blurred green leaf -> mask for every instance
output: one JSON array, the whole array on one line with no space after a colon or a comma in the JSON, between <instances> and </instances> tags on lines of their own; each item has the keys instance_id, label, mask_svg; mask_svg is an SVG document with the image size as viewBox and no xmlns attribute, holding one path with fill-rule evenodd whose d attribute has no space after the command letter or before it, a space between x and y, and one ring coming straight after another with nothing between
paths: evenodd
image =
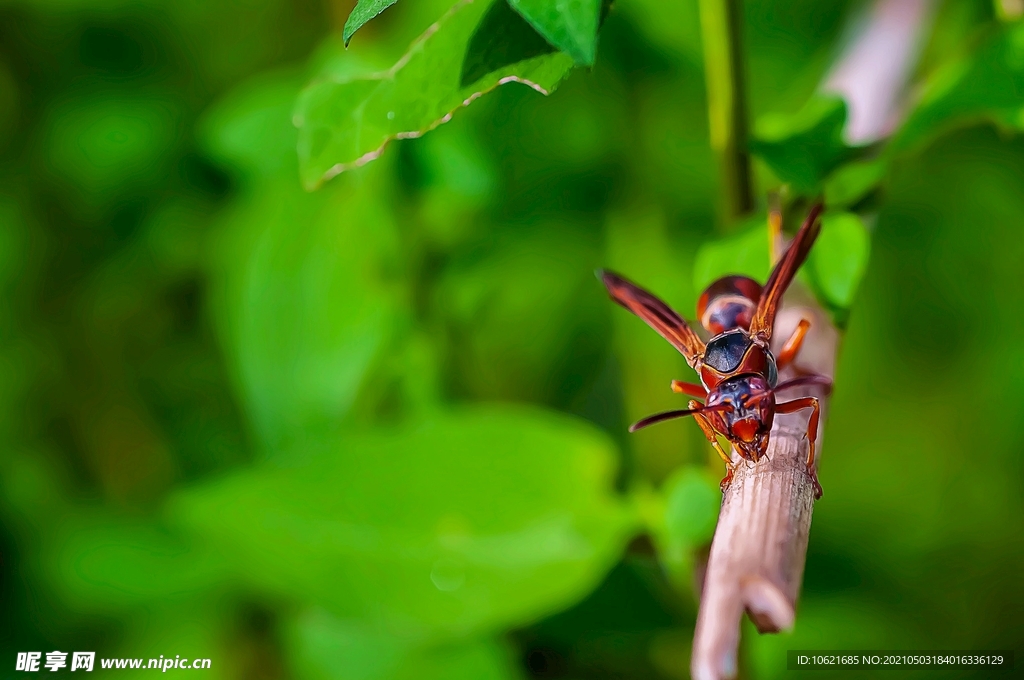
<instances>
[{"instance_id":1,"label":"blurred green leaf","mask_svg":"<svg viewBox=\"0 0 1024 680\"><path fill-rule=\"evenodd\" d=\"M391 139L417 136L447 121L456 110L501 84L512 81L524 83L545 94L553 90L572 68L572 59L560 53L531 56L488 72L469 85L462 85L463 63L470 43L488 39L477 37L476 31L481 19L493 3L486 0L466 0L452 8L437 24L414 43L407 54L388 71L367 79L332 79L313 83L301 94L295 119L300 131L298 147L303 180L308 187L315 187L326 179L377 158ZM514 45L500 44L507 35L494 35L500 50L515 54Z\"/></svg>"},{"instance_id":2,"label":"blurred green leaf","mask_svg":"<svg viewBox=\"0 0 1024 680\"><path fill-rule=\"evenodd\" d=\"M414 143L418 161L422 168L426 187L440 187L446 189L463 201L475 205L484 202L493 195L497 184L497 174L494 162L486 153L481 143L464 127L450 126Z\"/></svg>"},{"instance_id":3,"label":"blurred green leaf","mask_svg":"<svg viewBox=\"0 0 1024 680\"><path fill-rule=\"evenodd\" d=\"M193 597L221 583L228 572L226 562L210 551L199 548L171 533L152 524L117 520L109 517L92 517L65 521L59 531L52 532L44 544L43 561L57 593L77 610L105 611Z\"/></svg>"},{"instance_id":4,"label":"blurred green leaf","mask_svg":"<svg viewBox=\"0 0 1024 680\"><path fill-rule=\"evenodd\" d=\"M512 680L519 675L513 669L511 654L499 642L489 640L458 642L429 646L395 636L373 632L355 622L338 620L322 609L306 610L289 621L285 634L291 664L301 680Z\"/></svg>"},{"instance_id":5,"label":"blurred green leaf","mask_svg":"<svg viewBox=\"0 0 1024 680\"><path fill-rule=\"evenodd\" d=\"M688 587L693 578L694 557L699 550L710 543L714 533L722 500L722 495L718 480L703 466L685 466L679 468L665 481L659 494L647 494L644 513L657 546L659 561L677 587Z\"/></svg>"},{"instance_id":6,"label":"blurred green leaf","mask_svg":"<svg viewBox=\"0 0 1024 680\"><path fill-rule=\"evenodd\" d=\"M809 254L804 270L809 281L820 299L832 310L846 310L852 305L857 288L866 270L870 248L870 240L868 232L860 218L856 214L845 212L838 213L826 212L822 219L822 230Z\"/></svg>"},{"instance_id":7,"label":"blurred green leaf","mask_svg":"<svg viewBox=\"0 0 1024 680\"><path fill-rule=\"evenodd\" d=\"M710 476L706 468L690 467L683 467L671 476L664 485L665 505L665 529L668 540L669 550L693 549L710 542L714 532L722 499L718 481Z\"/></svg>"},{"instance_id":8,"label":"blurred green leaf","mask_svg":"<svg viewBox=\"0 0 1024 680\"><path fill-rule=\"evenodd\" d=\"M1002 5L1005 0L975 0L968 2L939 3L934 9L929 30L922 35L921 51L915 68L918 74L925 75L933 73L951 60L964 54L964 50L977 42L977 38L993 28L993 5Z\"/></svg>"},{"instance_id":9,"label":"blurred green leaf","mask_svg":"<svg viewBox=\"0 0 1024 680\"><path fill-rule=\"evenodd\" d=\"M63 180L68 190L86 211L111 203L124 193L148 187L157 182L168 169L168 155L181 132L180 125L181 112L175 102L169 97L131 93L115 96L92 94L64 102L50 111L46 139L46 168Z\"/></svg>"},{"instance_id":10,"label":"blurred green leaf","mask_svg":"<svg viewBox=\"0 0 1024 680\"><path fill-rule=\"evenodd\" d=\"M974 52L957 58L939 70L926 82L919 100L894 137L890 145L893 150L903 150L920 145L937 134L959 125L986 119L1016 130L1024 129L1024 23L1018 22L1003 27L980 44Z\"/></svg>"},{"instance_id":11,"label":"blurred green leaf","mask_svg":"<svg viewBox=\"0 0 1024 680\"><path fill-rule=\"evenodd\" d=\"M481 140L476 139L468 126L444 126L408 146L420 172L419 194L420 198L418 214L424 234L433 242L446 249L453 249L472 235L490 228L481 217L481 210L494 200L498 187L497 168L493 159L486 153Z\"/></svg>"},{"instance_id":12,"label":"blurred green leaf","mask_svg":"<svg viewBox=\"0 0 1024 680\"><path fill-rule=\"evenodd\" d=\"M265 466L183 493L172 506L175 517L208 537L237 563L241 575L260 586L323 606L342 618L359 619L376 628L419 635L458 636L523 623L567 605L589 591L618 557L632 522L630 512L611 491L615 450L603 434L581 421L536 410L491 407L465 410L376 434L328 441L318 452L289 467Z\"/></svg>"},{"instance_id":13,"label":"blurred green leaf","mask_svg":"<svg viewBox=\"0 0 1024 680\"><path fill-rule=\"evenodd\" d=\"M564 224L517 228L514 234L493 235L452 261L443 274L434 293L434 303L454 335L451 361L457 373L457 386L474 397L486 399L518 399L550 402L561 374L589 351L596 361L594 348L581 340L599 333L600 312L604 310L604 301L594 294L593 270L599 263L595 242L584 233L570 231ZM580 374L587 373L589 363L576 367Z\"/></svg>"},{"instance_id":14,"label":"blurred green leaf","mask_svg":"<svg viewBox=\"0 0 1024 680\"><path fill-rule=\"evenodd\" d=\"M670 4L660 0L634 0L630 2L621 2L616 5L616 11L619 15L628 17L631 24L635 25L647 46L656 50L656 58L683 59L696 66L702 64L700 29L700 21L697 3ZM614 44L614 39L608 43Z\"/></svg>"},{"instance_id":15,"label":"blurred green leaf","mask_svg":"<svg viewBox=\"0 0 1024 680\"><path fill-rule=\"evenodd\" d=\"M595 58L601 0L508 0L510 6L525 19L550 43L573 58L576 63L587 66L593 66Z\"/></svg>"},{"instance_id":16,"label":"blurred green leaf","mask_svg":"<svg viewBox=\"0 0 1024 680\"><path fill-rule=\"evenodd\" d=\"M225 263L218 312L225 324L253 425L270 451L317 427L335 427L347 414L374 360L384 348L395 319L398 301L387 273L397 245L387 210L369 193L338 185L317 196L304 193L297 183L270 183L226 215L220 255Z\"/></svg>"},{"instance_id":17,"label":"blurred green leaf","mask_svg":"<svg viewBox=\"0 0 1024 680\"><path fill-rule=\"evenodd\" d=\"M882 182L889 167L887 162L881 159L865 161L857 161L841 166L826 179L824 185L824 202L829 209L848 208L867 196Z\"/></svg>"},{"instance_id":18,"label":"blurred green leaf","mask_svg":"<svg viewBox=\"0 0 1024 680\"><path fill-rule=\"evenodd\" d=\"M699 470L679 470L680 461L711 461L703 493L717 501L721 465L692 421L626 435L628 421L679 404L666 382L689 375L682 357L632 314L612 306L589 271L605 264L637 280L692 318L695 247L714 221L697 3L629 0L601 28L602 64L546 101L523 88L504 88L457 116L461 119L310 196L301 192L293 111L301 86L316 78L349 83L385 70L457 0L416 0L391 9L346 53L337 14L357 1L0 0L0 177L0 518L8 649L58 649L90 639L109 656L148 657L179 653L213 658L213 677L505 677L519 673L572 678L672 678L689 667L695 542L702 543ZM917 72L924 75L922 109L898 154L848 160L822 175L830 217L801 277L830 309L857 300L838 366L840 384L827 425L829 502L817 507L796 632L781 636L744 635L741 677L782 677L785 648L949 646L951 636L1012 648L1023 637L1012 615L1024 608L1024 584L1009 565L1022 561L1021 418L985 418L990 402L1017 404L1024 374L1020 356L1024 203L1024 135L1011 135L1019 107L1010 57L980 70L986 45L1020 29L996 24L992 0L937 3ZM400 586L391 600L380 583L458 584L460 559L430 490L451 468L445 451L413 449L438 470L370 442L342 480L323 474L335 494L382 515L389 501L404 518L423 513L422 526L337 520L365 542L420 565L398 571L346 544L325 561L318 549L335 537L318 522L250 530L284 506L306 508L288 474L310 467L311 442L437 410L444 401L536 400L587 415L623 440L624 481L658 550L658 561L627 556L572 611L545 616L572 598L566 592L513 616L495 611L486 632L443 637L421 612L438 602L437 620L457 621L457 605ZM796 111L818 87L833 55L875 3L747 0L743 33L752 111ZM225 512L224 540L204 549L138 516L172 485L252 459L259 448L278 450L285 490L269 483ZM505 2L483 11L452 68L457 88L557 50ZM761 278L768 268L764 223L749 221L751 253L730 245L701 278L744 270ZM853 294L864 234L846 224L856 242L833 244L832 214L877 208L867 275ZM532 509L520 471L504 486L491 479L472 516ZM472 534L472 546L512 543L515 558L540 519L528 514L525 529L494 524ZM558 489L571 495L577 476L547 463L554 436L523 462L531 477L562 476ZM982 400L963 400L961 374L981 356L1000 369L973 374ZM302 558L333 596L356 614L336 620L339 604L308 587L303 567L279 567ZM467 615L478 616L493 591L504 608L519 580L510 587L480 588ZM368 327L373 351L332 353ZM986 422L985 444L962 456L976 422ZM882 472L896 458L915 471L914 482ZM493 473L485 440L473 481ZM206 131L192 127L199 111L211 111ZM375 304L382 310L379 326L361 315ZM365 617L380 596L387 617ZM509 662L504 625L516 625ZM442 483L434 493L468 504ZM355 330L337 327L352 310ZM939 131L972 123L932 143ZM664 536L674 521L675 549ZM355 270L332 279L330 267Z\"/></svg>"},{"instance_id":19,"label":"blurred green leaf","mask_svg":"<svg viewBox=\"0 0 1024 680\"><path fill-rule=\"evenodd\" d=\"M823 218L821 234L816 241L800 274L801 279L812 287L821 302L835 312L848 309L853 301L856 290L866 268L870 244L869 234L858 216L847 212L827 212ZM742 274L764 283L770 271L770 255L768 232L764 218L754 217L743 224L747 225L735 234L705 243L698 251L694 267L694 288L701 291L723 275ZM846 317L840 313L835 320L842 321Z\"/></svg>"},{"instance_id":20,"label":"blurred green leaf","mask_svg":"<svg viewBox=\"0 0 1024 680\"><path fill-rule=\"evenodd\" d=\"M919 619L905 610L884 608L869 600L840 591L802 597L799 616L793 629L772 635L757 635L749 621L744 621L744 639L749 640L750 657L749 666L752 677L766 680L785 680L794 676L779 659L785 659L788 649L877 649L897 644L906 649L920 649L927 645L921 638ZM851 678L864 677L864 667L846 672L823 674L831 678ZM966 677L967 673L955 672L944 677ZM991 674L981 673L978 678Z\"/></svg>"},{"instance_id":21,"label":"blurred green leaf","mask_svg":"<svg viewBox=\"0 0 1024 680\"><path fill-rule=\"evenodd\" d=\"M397 0L358 0L357 4L350 14L345 24L343 32L343 37L345 45L347 46L355 32L372 19L397 2Z\"/></svg>"},{"instance_id":22,"label":"blurred green leaf","mask_svg":"<svg viewBox=\"0 0 1024 680\"><path fill-rule=\"evenodd\" d=\"M375 360L381 355L398 317L398 294L395 283L398 241L389 209L378 190L384 169L368 169L315 194L303 191L297 180L293 146L296 132L289 123L287 103L294 95L298 83L286 74L260 78L229 95L210 115L206 126L208 147L224 161L252 173L254 181L222 215L214 245L217 289L215 310L236 369L238 383L252 423L266 451L275 451L315 430L336 427L348 413Z\"/></svg>"},{"instance_id":23,"label":"blurred green leaf","mask_svg":"<svg viewBox=\"0 0 1024 680\"><path fill-rule=\"evenodd\" d=\"M116 670L116 677L132 680L154 677L155 671L146 667L149 659L181 657L190 661L194 659L211 659L210 667L199 671L208 680L234 680L240 677L258 677L259 672L264 672L268 654L266 650L256 649L232 650L232 634L237 635L238 621L232 619L230 610L225 606L225 598L207 596L183 598L179 601L149 605L134 612L123 620L123 633L116 638L116 646L105 650L102 656L116 658L144 658L142 668L135 670L127 668ZM101 676L105 674L97 657L93 667ZM192 669L178 672L191 673Z\"/></svg>"},{"instance_id":24,"label":"blurred green leaf","mask_svg":"<svg viewBox=\"0 0 1024 680\"><path fill-rule=\"evenodd\" d=\"M7 64L4 60L0 58L0 152L5 151L18 122L20 103L20 95L16 81Z\"/></svg>"},{"instance_id":25,"label":"blurred green leaf","mask_svg":"<svg viewBox=\"0 0 1024 680\"><path fill-rule=\"evenodd\" d=\"M659 561L673 581L681 587L691 583L694 556L698 550L709 544L713 536L722 500L722 496L718 479L704 466L687 465L676 468L657 491L642 486L634 489L634 500L657 547Z\"/></svg>"},{"instance_id":26,"label":"blurred green leaf","mask_svg":"<svg viewBox=\"0 0 1024 680\"><path fill-rule=\"evenodd\" d=\"M737 229L736 233L720 239L711 240L703 244L698 251L695 259L693 278L695 290L702 291L711 283L723 276L739 274L748 276L760 282L765 282L770 271L769 233L765 217L753 217L746 221Z\"/></svg>"},{"instance_id":27,"label":"blurred green leaf","mask_svg":"<svg viewBox=\"0 0 1024 680\"><path fill-rule=\"evenodd\" d=\"M653 202L641 201L631 210L610 211L606 219L604 265L629 277L665 301L684 316L691 318L697 296L693 288L692 255L672 241L670 221ZM621 393L621 409L613 421L623 434L628 423L653 412L677 407L679 397L669 390L669 381L673 378L687 379L692 373L684 358L646 324L626 310L615 308L605 295L599 298L612 322L612 344L622 380L615 390ZM681 461L692 458L698 444L691 423L679 422L660 428L646 428L630 435L626 438L635 467L646 479L662 481L678 467ZM592 279L590 286L601 285Z\"/></svg>"},{"instance_id":28,"label":"blurred green leaf","mask_svg":"<svg viewBox=\"0 0 1024 680\"><path fill-rule=\"evenodd\" d=\"M847 114L845 102L839 97L814 95L800 111L793 115L773 114L761 116L757 122L755 139L750 143L751 150L765 161L780 180L791 185L798 193L814 193L830 172L855 156L858 150L847 145L842 137Z\"/></svg>"},{"instance_id":29,"label":"blurred green leaf","mask_svg":"<svg viewBox=\"0 0 1024 680\"><path fill-rule=\"evenodd\" d=\"M240 84L221 98L206 114L199 127L201 138L208 153L225 165L244 174L265 177L277 176L297 181L295 151L298 135L290 120L295 97L301 88L300 75L290 71L276 71L262 74Z\"/></svg>"},{"instance_id":30,"label":"blurred green leaf","mask_svg":"<svg viewBox=\"0 0 1024 680\"><path fill-rule=\"evenodd\" d=\"M10 306L13 290L26 265L25 256L27 233L23 208L19 199L4 192L0 194L0 293L0 297L3 301L0 306L0 339L6 334L8 320L3 318L11 312Z\"/></svg>"}]
</instances>

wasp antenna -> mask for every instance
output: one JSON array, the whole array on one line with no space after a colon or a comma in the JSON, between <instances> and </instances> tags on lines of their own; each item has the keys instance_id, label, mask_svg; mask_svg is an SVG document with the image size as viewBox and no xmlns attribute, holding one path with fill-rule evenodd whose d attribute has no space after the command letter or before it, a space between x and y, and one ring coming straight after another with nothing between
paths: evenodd
<instances>
[{"instance_id":1,"label":"wasp antenna","mask_svg":"<svg viewBox=\"0 0 1024 680\"><path fill-rule=\"evenodd\" d=\"M715 411L732 410L732 406L728 404L718 404L718 405L702 407L694 409L685 409L669 411L656 414L647 417L635 423L629 428L629 432L634 432L638 430L663 421L673 419L684 417L698 413L704 412Z\"/></svg>"},{"instance_id":2,"label":"wasp antenna","mask_svg":"<svg viewBox=\"0 0 1024 680\"><path fill-rule=\"evenodd\" d=\"M701 409L682 409L654 414L638 421L629 427L629 432L635 432L638 430L663 421L692 415L701 411Z\"/></svg>"}]
</instances>

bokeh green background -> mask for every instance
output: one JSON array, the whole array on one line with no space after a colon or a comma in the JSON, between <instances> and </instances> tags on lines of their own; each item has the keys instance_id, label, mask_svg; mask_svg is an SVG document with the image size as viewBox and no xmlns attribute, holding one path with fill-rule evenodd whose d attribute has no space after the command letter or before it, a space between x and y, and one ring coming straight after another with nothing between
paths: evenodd
<instances>
[{"instance_id":1,"label":"bokeh green background","mask_svg":"<svg viewBox=\"0 0 1024 680\"><path fill-rule=\"evenodd\" d=\"M692 575L714 527L719 467L694 424L680 421L626 437L629 421L680 402L667 383L689 375L682 358L650 330L608 301L592 270L603 265L627 273L692 315L696 250L718 234L696 2L619 0L604 25L596 67L576 72L549 98L517 85L504 86L421 139L394 143L380 160L307 193L299 182L291 113L301 88L314 76L391 65L450 1L399 2L342 48L339 35L351 1L6 0L0 6L0 669L12 676L17 651L96 651L99 657L209 656L209 678L467 679L687 677L696 603ZM848 319L823 452L824 498L816 507L796 630L783 636L744 635L741 677L784 677L786 649L1018 649L1024 634L1024 323L1024 140L982 124L957 129L898 157L882 188L866 277ZM812 94L837 52L858 2L745 0L752 115L794 112ZM943 4L920 66L922 72L958 50L993 16L991 1Z\"/></svg>"}]
</instances>

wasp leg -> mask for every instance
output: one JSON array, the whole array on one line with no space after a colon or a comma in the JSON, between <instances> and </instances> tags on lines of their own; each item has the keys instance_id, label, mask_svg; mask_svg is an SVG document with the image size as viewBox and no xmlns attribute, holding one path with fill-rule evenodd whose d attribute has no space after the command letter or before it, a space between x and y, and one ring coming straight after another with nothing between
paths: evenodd
<instances>
[{"instance_id":1,"label":"wasp leg","mask_svg":"<svg viewBox=\"0 0 1024 680\"><path fill-rule=\"evenodd\" d=\"M701 398L706 398L707 394L707 390L701 385L674 380L671 383L672 392L686 394L690 396Z\"/></svg>"},{"instance_id":2,"label":"wasp leg","mask_svg":"<svg viewBox=\"0 0 1024 680\"><path fill-rule=\"evenodd\" d=\"M790 338L785 342L777 357L777 366L780 370L793 361L800 349L811 324L810 320L805 318L800 321Z\"/></svg>"},{"instance_id":3,"label":"wasp leg","mask_svg":"<svg viewBox=\"0 0 1024 680\"><path fill-rule=\"evenodd\" d=\"M806 408L812 408L812 413L809 419L806 434L809 443L808 450L808 457L806 463L808 472L815 490L815 498L820 499L823 493L814 468L815 448L820 412L819 400L814 397L805 397L776 405L776 413L791 413Z\"/></svg>"},{"instance_id":4,"label":"wasp leg","mask_svg":"<svg viewBox=\"0 0 1024 680\"><path fill-rule=\"evenodd\" d=\"M723 492L732 480L735 466L718 441L716 433L706 416L700 413L695 413L694 417L696 421L708 440L725 463L727 468L727 474L720 483L720 487ZM690 400L688 404L688 408L695 409L700 407L700 403L694 400Z\"/></svg>"},{"instance_id":5,"label":"wasp leg","mask_svg":"<svg viewBox=\"0 0 1024 680\"><path fill-rule=\"evenodd\" d=\"M781 195L775 194L770 200L770 205L768 217L769 243L772 266L773 268L781 258L784 251L784 244L782 234L782 226L783 218L781 208Z\"/></svg>"},{"instance_id":6,"label":"wasp leg","mask_svg":"<svg viewBox=\"0 0 1024 680\"><path fill-rule=\"evenodd\" d=\"M776 386L774 390L775 394L784 389L806 385L817 385L825 387L826 393L831 394L833 384L833 380L826 376L819 374L809 374L786 381Z\"/></svg>"}]
</instances>

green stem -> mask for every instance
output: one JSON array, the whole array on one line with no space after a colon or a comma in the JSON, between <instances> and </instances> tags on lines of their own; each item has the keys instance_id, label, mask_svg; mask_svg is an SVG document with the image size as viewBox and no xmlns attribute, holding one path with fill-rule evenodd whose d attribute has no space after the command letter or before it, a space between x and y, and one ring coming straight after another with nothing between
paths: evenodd
<instances>
[{"instance_id":1,"label":"green stem","mask_svg":"<svg viewBox=\"0 0 1024 680\"><path fill-rule=\"evenodd\" d=\"M748 131L744 71L741 50L741 25L742 19L741 0L700 0L700 10L709 116L710 141L717 158L720 188L719 218L726 225L749 213L754 208L749 154L747 150Z\"/></svg>"}]
</instances>

